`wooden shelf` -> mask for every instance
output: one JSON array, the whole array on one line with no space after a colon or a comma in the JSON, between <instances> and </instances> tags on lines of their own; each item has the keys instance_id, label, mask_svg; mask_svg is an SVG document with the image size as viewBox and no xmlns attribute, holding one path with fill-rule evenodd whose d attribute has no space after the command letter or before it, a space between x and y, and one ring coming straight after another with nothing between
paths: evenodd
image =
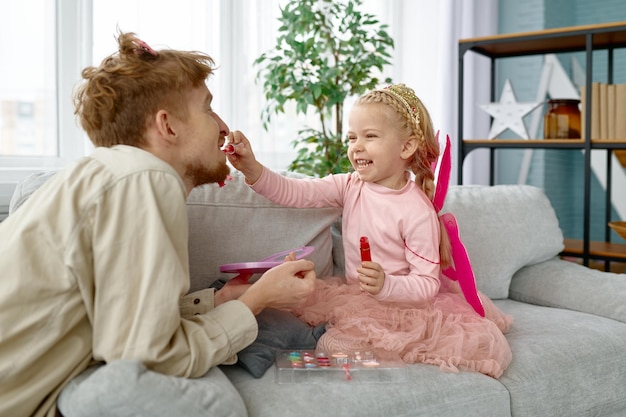
<instances>
[{"instance_id":1,"label":"wooden shelf","mask_svg":"<svg viewBox=\"0 0 626 417\"><path fill-rule=\"evenodd\" d=\"M513 144L518 144L529 145L534 146L540 144L573 144L584 145L585 141L581 139L530 139L526 140L522 139L464 139L464 143L497 144L499 145L508 143ZM626 141L622 143L626 145Z\"/></svg>"},{"instance_id":2,"label":"wooden shelf","mask_svg":"<svg viewBox=\"0 0 626 417\"><path fill-rule=\"evenodd\" d=\"M465 146L486 147L548 147L563 148L561 147L582 148L585 146L585 141L581 139L530 139L526 140L520 139L464 139L463 141ZM626 141L622 144L626 149Z\"/></svg>"},{"instance_id":3,"label":"wooden shelf","mask_svg":"<svg viewBox=\"0 0 626 417\"><path fill-rule=\"evenodd\" d=\"M595 241L589 241L589 252L590 258L603 259L608 259L618 261L626 261L626 244ZM579 256L583 256L583 241L575 239L564 239L565 248L562 253L562 255Z\"/></svg>"},{"instance_id":4,"label":"wooden shelf","mask_svg":"<svg viewBox=\"0 0 626 417\"><path fill-rule=\"evenodd\" d=\"M526 140L522 139L484 139L464 139L464 143L493 144L499 145L508 143L513 144L520 144L533 146L545 144L546 145L585 145L585 139L530 139ZM591 145L596 144L605 147L608 145L613 145L626 147L626 140L620 139L621 140L601 139L595 139L591 141Z\"/></svg>"},{"instance_id":5,"label":"wooden shelf","mask_svg":"<svg viewBox=\"0 0 626 417\"><path fill-rule=\"evenodd\" d=\"M594 51L605 50L610 78L615 65L613 58L615 49L626 48L626 21L612 23L569 27L464 39L459 40L459 132L458 136L459 152L457 176L459 184L463 184L463 162L471 151L482 148L489 150L489 184L495 185L497 149L545 149L582 151L584 156L583 160L584 180L582 184L584 197L582 215L583 231L585 243L581 240L566 239L562 255L579 259L584 264L607 262L614 264L626 264L626 244L590 241L591 215L592 151L604 150L609 157L611 153L617 157L622 165L626 166L626 139L605 138L598 140L590 140L591 114L591 106L585 106L585 114L580 114L587 123L586 128L587 137L572 139L492 139L480 138L470 139L464 138L464 58L468 50L491 59L491 90L495 88L496 73L499 67L495 63L500 58L578 52L584 53L587 62L592 62ZM611 204L611 189L606 190L606 206ZM586 73L587 81L591 81L591 65ZM611 179L611 172L607 168L606 178ZM591 86L587 84L588 96ZM607 167L612 159L607 159Z\"/></svg>"},{"instance_id":6,"label":"wooden shelf","mask_svg":"<svg viewBox=\"0 0 626 417\"><path fill-rule=\"evenodd\" d=\"M517 139L463 139L463 156L467 156L472 150L480 148L505 149L579 149L586 149L587 143L581 139L531 139L527 140ZM590 149L600 149L604 150L609 149L615 150L626 149L626 142L622 141L598 140L593 140L589 145Z\"/></svg>"},{"instance_id":7,"label":"wooden shelf","mask_svg":"<svg viewBox=\"0 0 626 417\"><path fill-rule=\"evenodd\" d=\"M537 54L584 51L587 43L587 35L592 35L591 45L594 50L622 47L626 46L626 21L606 24L578 26L512 34L506 34L484 37L470 38L459 40L460 48L473 51L491 58L497 58Z\"/></svg>"},{"instance_id":8,"label":"wooden shelf","mask_svg":"<svg viewBox=\"0 0 626 417\"><path fill-rule=\"evenodd\" d=\"M595 139L591 140L591 148L610 149L626 149L626 142L622 140Z\"/></svg>"}]
</instances>

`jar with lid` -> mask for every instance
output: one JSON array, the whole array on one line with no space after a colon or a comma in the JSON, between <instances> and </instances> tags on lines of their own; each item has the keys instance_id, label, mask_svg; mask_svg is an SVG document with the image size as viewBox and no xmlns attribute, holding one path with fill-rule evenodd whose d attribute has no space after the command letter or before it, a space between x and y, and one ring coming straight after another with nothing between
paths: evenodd
<instances>
[{"instance_id":1,"label":"jar with lid","mask_svg":"<svg viewBox=\"0 0 626 417\"><path fill-rule=\"evenodd\" d=\"M581 138L581 116L579 106L580 100L574 99L552 99L548 101L548 108L544 117L544 139L577 139Z\"/></svg>"}]
</instances>

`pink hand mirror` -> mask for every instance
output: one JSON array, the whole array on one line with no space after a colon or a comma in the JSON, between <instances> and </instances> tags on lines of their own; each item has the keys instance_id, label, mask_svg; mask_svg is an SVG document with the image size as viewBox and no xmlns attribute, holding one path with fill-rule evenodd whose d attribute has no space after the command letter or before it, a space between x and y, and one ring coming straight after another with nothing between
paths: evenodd
<instances>
[{"instance_id":1,"label":"pink hand mirror","mask_svg":"<svg viewBox=\"0 0 626 417\"><path fill-rule=\"evenodd\" d=\"M245 262L224 264L220 266L220 272L231 273L238 273L244 275L250 275L264 272L285 262L285 257L294 252L296 259L301 259L310 255L316 248L312 246L302 246L302 247L279 252L271 255L256 262Z\"/></svg>"}]
</instances>

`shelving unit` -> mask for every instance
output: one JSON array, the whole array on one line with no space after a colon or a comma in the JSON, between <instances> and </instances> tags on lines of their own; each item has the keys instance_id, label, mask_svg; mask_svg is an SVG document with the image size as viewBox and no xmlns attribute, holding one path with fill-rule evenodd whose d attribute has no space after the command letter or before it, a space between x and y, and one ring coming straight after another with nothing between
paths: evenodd
<instances>
[{"instance_id":1,"label":"shelving unit","mask_svg":"<svg viewBox=\"0 0 626 417\"><path fill-rule=\"evenodd\" d=\"M598 149L607 150L607 161L606 224L610 220L611 194L611 179L612 151L619 149L626 149L626 141L602 140L591 140L591 106L590 99L583 115L586 139L564 139L560 140L542 139L521 140L497 139L464 139L463 134L464 80L464 58L468 51L485 56L491 60L491 95L493 101L495 90L496 60L501 58L571 52L585 52L586 68L586 97L591 97L592 75L593 64L592 53L598 50L606 50L608 62L608 82L613 83L613 49L626 48L626 22L581 26L522 33L463 39L459 41L459 99L458 108L459 120L458 147L459 151L458 168L458 183L463 184L463 163L469 152L479 148L488 148L490 152L490 183L494 185L495 151L499 149L579 149L584 151L584 185L583 240L565 239L565 249L561 255L581 258L584 265L588 265L590 259L603 260L607 270L611 261L626 262L626 244L610 243L610 228L606 225L604 242L594 242L590 240L591 151Z\"/></svg>"}]
</instances>

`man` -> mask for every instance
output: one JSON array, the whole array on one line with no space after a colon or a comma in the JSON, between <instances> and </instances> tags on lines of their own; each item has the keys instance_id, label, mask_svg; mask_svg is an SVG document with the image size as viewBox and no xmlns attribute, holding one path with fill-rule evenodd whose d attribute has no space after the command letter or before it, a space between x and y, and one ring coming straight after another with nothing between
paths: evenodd
<instances>
[{"instance_id":1,"label":"man","mask_svg":"<svg viewBox=\"0 0 626 417\"><path fill-rule=\"evenodd\" d=\"M87 67L82 74L85 80L75 95L76 114L97 150L52 177L0 225L0 409L0 416L54 416L59 410L65 417L110 415L147 416L246 415L242 399L216 365L234 362L236 353L254 341L258 330L254 315L266 308L288 308L300 305L313 290L315 275L310 260L290 261L265 273L254 285L230 283L216 293L209 289L185 296L189 288L186 197L196 185L226 181L229 170L221 148L230 129L211 108L212 95L204 83L213 70L211 58L201 53L170 50L155 51L131 33L118 34L119 51L105 59L99 67Z\"/></svg>"}]
</instances>

